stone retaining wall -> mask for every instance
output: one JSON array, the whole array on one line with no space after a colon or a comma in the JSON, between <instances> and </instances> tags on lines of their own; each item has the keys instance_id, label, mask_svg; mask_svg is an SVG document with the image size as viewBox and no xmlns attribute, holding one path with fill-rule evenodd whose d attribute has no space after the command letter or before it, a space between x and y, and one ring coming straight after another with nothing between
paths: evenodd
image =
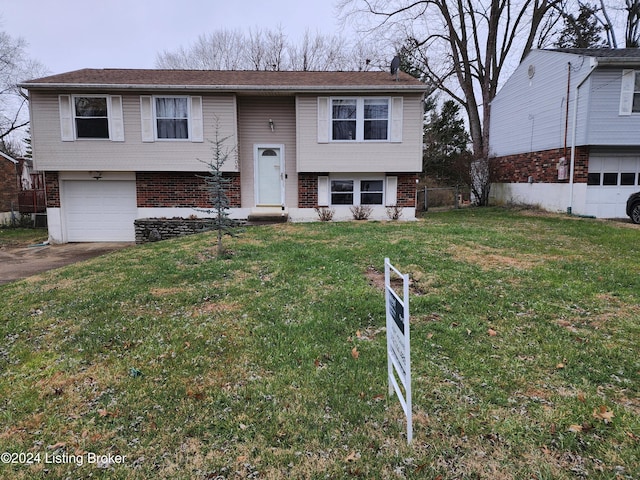
<instances>
[{"instance_id":1,"label":"stone retaining wall","mask_svg":"<svg viewBox=\"0 0 640 480\"><path fill-rule=\"evenodd\" d=\"M137 244L152 242L188 235L204 232L211 228L211 220L199 218L195 219L175 218L168 219L164 218L148 218L144 219L137 219L134 221L135 231L135 240Z\"/></svg>"}]
</instances>

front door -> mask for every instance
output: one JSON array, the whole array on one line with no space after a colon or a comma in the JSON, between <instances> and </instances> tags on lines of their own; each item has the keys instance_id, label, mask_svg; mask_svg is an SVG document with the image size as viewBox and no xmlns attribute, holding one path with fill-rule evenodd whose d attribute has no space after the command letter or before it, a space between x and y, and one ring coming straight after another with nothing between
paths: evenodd
<instances>
[{"instance_id":1,"label":"front door","mask_svg":"<svg viewBox=\"0 0 640 480\"><path fill-rule=\"evenodd\" d=\"M282 169L283 148L280 146L258 146L256 153L256 166L255 170L256 184L256 206L281 206L284 204L283 199L283 179L284 175Z\"/></svg>"}]
</instances>

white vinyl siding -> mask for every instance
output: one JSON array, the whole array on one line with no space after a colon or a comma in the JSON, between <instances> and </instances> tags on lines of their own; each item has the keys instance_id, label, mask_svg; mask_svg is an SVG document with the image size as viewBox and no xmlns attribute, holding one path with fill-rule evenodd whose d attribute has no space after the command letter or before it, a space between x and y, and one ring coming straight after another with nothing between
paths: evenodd
<instances>
[{"instance_id":1,"label":"white vinyl siding","mask_svg":"<svg viewBox=\"0 0 640 480\"><path fill-rule=\"evenodd\" d=\"M143 114L140 94L133 93L118 95L121 100L124 141L83 141L74 141L71 111L71 95L33 91L30 93L31 127L34 161L40 170L69 171L163 171L202 172L207 171L207 166L202 162L211 159L211 145L208 140L214 140L216 132L214 119L219 118L218 135L229 138L225 145L233 149L238 138L235 97L230 94L201 96L202 114L202 138L206 141L196 142L154 142L152 117L148 116L151 135L145 142ZM238 171L238 162L230 160L222 167L226 172ZM66 103L69 121L65 122L60 110L60 103ZM70 135L67 141L60 141L66 130ZM296 157L292 154L288 154L288 160ZM112 137L117 129L111 128ZM197 139L193 128L193 140ZM151 96L147 104L151 107ZM290 175L290 179L295 179L296 175ZM293 144L290 151L296 151Z\"/></svg>"},{"instance_id":2,"label":"white vinyl siding","mask_svg":"<svg viewBox=\"0 0 640 480\"><path fill-rule=\"evenodd\" d=\"M390 116L389 139L385 141L330 141L330 98L310 95L299 95L296 100L297 164L298 172L388 172L419 172L422 168L422 94L408 94L402 97L380 97L390 99Z\"/></svg>"}]
</instances>

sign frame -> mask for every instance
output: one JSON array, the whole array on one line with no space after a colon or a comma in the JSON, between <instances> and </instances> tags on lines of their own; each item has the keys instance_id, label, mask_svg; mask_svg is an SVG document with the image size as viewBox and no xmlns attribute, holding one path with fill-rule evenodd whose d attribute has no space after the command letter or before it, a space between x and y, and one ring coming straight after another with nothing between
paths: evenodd
<instances>
[{"instance_id":1,"label":"sign frame","mask_svg":"<svg viewBox=\"0 0 640 480\"><path fill-rule=\"evenodd\" d=\"M407 420L407 443L411 444L413 436L411 375L410 348L410 335L409 288L409 274L403 274L391 264L389 258L385 258L385 294L388 368L389 395L397 394ZM402 279L403 286L402 291L402 299L391 286L391 276L392 272ZM404 396L401 388L404 387ZM396 378L397 374L400 384Z\"/></svg>"}]
</instances>

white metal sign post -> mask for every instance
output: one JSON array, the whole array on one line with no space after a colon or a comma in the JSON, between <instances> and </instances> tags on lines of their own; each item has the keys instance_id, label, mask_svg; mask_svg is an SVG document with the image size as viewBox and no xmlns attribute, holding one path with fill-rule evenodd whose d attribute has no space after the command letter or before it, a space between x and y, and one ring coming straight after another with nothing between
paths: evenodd
<instances>
[{"instance_id":1,"label":"white metal sign post","mask_svg":"<svg viewBox=\"0 0 640 480\"><path fill-rule=\"evenodd\" d=\"M385 257L385 284L386 318L388 365L389 395L396 392L407 419L407 442L411 443L413 434L412 423L411 378L410 358L409 305L409 274L402 274L390 264L389 259ZM403 281L403 296L401 299L391 286L391 274L393 270ZM394 371L396 372L404 389L404 394L396 378Z\"/></svg>"}]
</instances>

